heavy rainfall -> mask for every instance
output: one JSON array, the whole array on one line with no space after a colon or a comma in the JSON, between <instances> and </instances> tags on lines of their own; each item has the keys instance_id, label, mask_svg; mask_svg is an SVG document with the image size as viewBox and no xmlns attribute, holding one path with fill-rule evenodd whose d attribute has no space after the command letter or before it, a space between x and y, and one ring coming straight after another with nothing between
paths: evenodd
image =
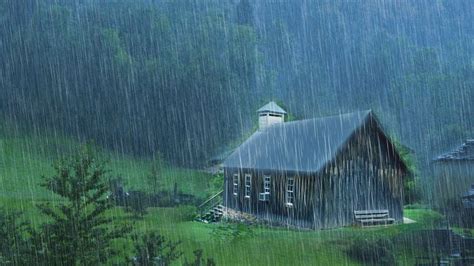
<instances>
[{"instance_id":1,"label":"heavy rainfall","mask_svg":"<svg viewBox=\"0 0 474 266\"><path fill-rule=\"evenodd\" d=\"M0 265L474 265L474 0L370 0L364 1L260 0L0 0Z\"/></svg>"}]
</instances>

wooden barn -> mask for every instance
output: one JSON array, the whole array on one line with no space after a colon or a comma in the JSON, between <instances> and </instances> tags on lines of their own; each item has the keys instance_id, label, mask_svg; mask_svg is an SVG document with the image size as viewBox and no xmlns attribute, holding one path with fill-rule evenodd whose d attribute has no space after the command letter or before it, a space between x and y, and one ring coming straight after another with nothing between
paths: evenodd
<instances>
[{"instance_id":1,"label":"wooden barn","mask_svg":"<svg viewBox=\"0 0 474 266\"><path fill-rule=\"evenodd\" d=\"M450 201L457 201L474 183L474 139L467 139L464 143L449 151L438 156L433 160L432 169L432 174L434 182L434 186L432 196L432 200L438 208L442 208L447 207Z\"/></svg>"},{"instance_id":2,"label":"wooden barn","mask_svg":"<svg viewBox=\"0 0 474 266\"><path fill-rule=\"evenodd\" d=\"M327 117L289 122L284 122L285 111L272 101L258 111L260 129L256 132L230 155L224 162L224 190L223 203L225 207L253 215L272 224L289 225L301 228L321 229L351 225L356 222L357 214L364 216L368 214L370 219L397 222L403 222L403 180L408 171L392 143L382 129L377 119L370 110Z\"/></svg>"}]
</instances>

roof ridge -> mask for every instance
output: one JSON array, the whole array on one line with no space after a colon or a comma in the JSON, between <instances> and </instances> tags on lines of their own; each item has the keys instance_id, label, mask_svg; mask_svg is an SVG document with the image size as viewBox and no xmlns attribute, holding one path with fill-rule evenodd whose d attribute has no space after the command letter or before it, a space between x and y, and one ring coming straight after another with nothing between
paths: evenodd
<instances>
[{"instance_id":1,"label":"roof ridge","mask_svg":"<svg viewBox=\"0 0 474 266\"><path fill-rule=\"evenodd\" d=\"M311 118L307 118L299 120L290 121L282 123L279 123L271 125L271 127L275 127L282 126L299 123L302 122L313 121L322 119L335 118L343 116L352 115L359 113L363 113L366 112L365 116L372 113L372 109L367 109L365 110L357 111L345 113L336 114L327 116L315 117Z\"/></svg>"}]
</instances>

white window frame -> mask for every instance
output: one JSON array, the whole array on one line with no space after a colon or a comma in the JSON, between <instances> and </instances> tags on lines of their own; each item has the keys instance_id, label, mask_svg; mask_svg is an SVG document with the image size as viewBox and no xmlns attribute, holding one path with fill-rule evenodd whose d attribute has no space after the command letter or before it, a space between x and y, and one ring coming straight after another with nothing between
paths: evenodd
<instances>
[{"instance_id":1,"label":"white window frame","mask_svg":"<svg viewBox=\"0 0 474 266\"><path fill-rule=\"evenodd\" d=\"M238 196L239 184L240 176L237 172L236 174L233 174L233 194L234 196Z\"/></svg>"},{"instance_id":2,"label":"white window frame","mask_svg":"<svg viewBox=\"0 0 474 266\"><path fill-rule=\"evenodd\" d=\"M269 175L265 175L263 176L264 180L264 193L266 194L270 194L271 188L271 176Z\"/></svg>"},{"instance_id":3,"label":"white window frame","mask_svg":"<svg viewBox=\"0 0 474 266\"><path fill-rule=\"evenodd\" d=\"M251 192L252 176L249 174L245 174L245 198L250 198Z\"/></svg>"},{"instance_id":4,"label":"white window frame","mask_svg":"<svg viewBox=\"0 0 474 266\"><path fill-rule=\"evenodd\" d=\"M288 207L293 207L294 201L294 194L295 182L295 178L293 177L289 177L287 178L286 189L286 204L284 204Z\"/></svg>"}]
</instances>

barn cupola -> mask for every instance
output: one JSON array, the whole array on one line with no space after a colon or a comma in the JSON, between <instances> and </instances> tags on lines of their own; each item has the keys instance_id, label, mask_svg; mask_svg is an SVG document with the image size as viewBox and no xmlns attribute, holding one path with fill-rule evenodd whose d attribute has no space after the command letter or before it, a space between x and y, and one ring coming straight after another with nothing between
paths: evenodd
<instances>
[{"instance_id":1,"label":"barn cupola","mask_svg":"<svg viewBox=\"0 0 474 266\"><path fill-rule=\"evenodd\" d=\"M285 110L284 110L274 102L272 101L257 110L257 113L259 117L259 130L262 130L269 126L273 125L274 124L283 123L285 115L287 114Z\"/></svg>"}]
</instances>

